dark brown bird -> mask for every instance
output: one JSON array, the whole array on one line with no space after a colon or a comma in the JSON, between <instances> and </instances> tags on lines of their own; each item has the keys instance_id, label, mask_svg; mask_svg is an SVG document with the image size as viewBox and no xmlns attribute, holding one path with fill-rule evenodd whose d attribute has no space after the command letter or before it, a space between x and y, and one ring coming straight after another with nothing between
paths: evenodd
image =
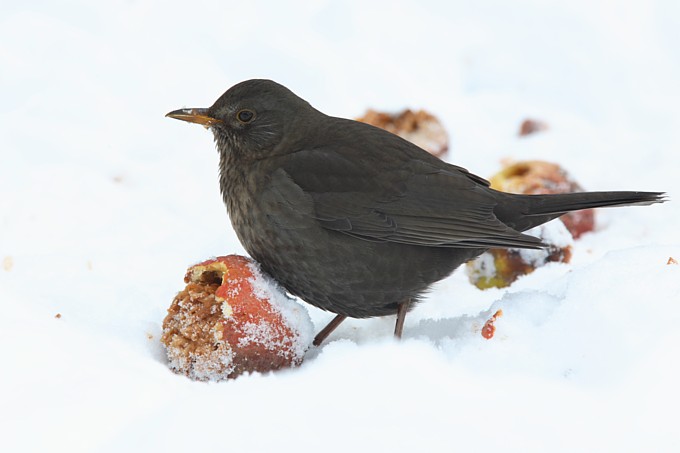
<instances>
[{"instance_id":1,"label":"dark brown bird","mask_svg":"<svg viewBox=\"0 0 680 453\"><path fill-rule=\"evenodd\" d=\"M662 192L596 192L550 195L516 195L492 190L487 181L460 167L448 164L400 137L364 123L327 116L283 86L268 80L249 80L233 86L209 108L180 109L166 114L170 117L203 125L213 132L220 157L220 188L235 232L250 255L290 293L338 316L314 339L317 345L347 317L361 318L397 314L396 336L401 336L405 314L433 283L446 277L459 266L490 248L543 248L541 240L521 233L570 211L605 206L644 205L665 201Z\"/></svg>"}]
</instances>

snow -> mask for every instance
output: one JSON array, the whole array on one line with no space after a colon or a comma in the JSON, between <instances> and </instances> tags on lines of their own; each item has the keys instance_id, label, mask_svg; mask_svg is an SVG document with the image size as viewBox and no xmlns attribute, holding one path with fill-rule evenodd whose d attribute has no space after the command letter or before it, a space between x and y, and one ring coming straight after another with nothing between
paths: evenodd
<instances>
[{"instance_id":1,"label":"snow","mask_svg":"<svg viewBox=\"0 0 680 453\"><path fill-rule=\"evenodd\" d=\"M679 214L674 197L680 190L680 83L680 3L670 0L613 2L599 1L357 2L306 1L282 2L86 2L5 3L0 14L0 82L4 88L0 114L0 341L4 348L0 387L1 451L173 451L211 449L239 451L679 451L677 420L680 342L680 266L668 263L670 256L680 261ZM347 320L322 347L310 350L301 368L214 384L193 382L170 371L159 341L162 321L188 265L219 254L245 253L231 228L218 191L216 154L209 131L163 117L169 110L209 106L228 86L255 76L270 78L286 85L325 113L352 118L371 108L389 111L424 108L441 118L452 140L447 159L486 178L498 170L502 158L554 160L588 190L663 190L672 200L662 205L600 210L597 230L576 240L571 264L548 264L504 289L476 290L461 269L437 285L407 318L403 342L391 339L395 319ZM519 140L519 123L528 116L547 123L550 129ZM482 338L480 328L500 308L493 339ZM334 315L307 307L317 331Z\"/></svg>"},{"instance_id":2,"label":"snow","mask_svg":"<svg viewBox=\"0 0 680 453\"><path fill-rule=\"evenodd\" d=\"M526 234L541 238L544 242L553 246L558 249L562 248L573 247L573 239L565 225L561 222L550 222L526 231ZM535 267L536 266L545 263L550 254L549 249L541 249L537 250L529 249L521 249L519 252L523 261Z\"/></svg>"}]
</instances>

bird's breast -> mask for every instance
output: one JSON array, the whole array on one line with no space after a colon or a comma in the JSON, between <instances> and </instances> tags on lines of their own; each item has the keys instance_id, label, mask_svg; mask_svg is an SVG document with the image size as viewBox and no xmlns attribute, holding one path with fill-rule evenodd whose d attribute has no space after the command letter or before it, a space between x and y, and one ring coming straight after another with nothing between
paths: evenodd
<instances>
[{"instance_id":1,"label":"bird's breast","mask_svg":"<svg viewBox=\"0 0 680 453\"><path fill-rule=\"evenodd\" d=\"M220 182L223 198L234 230L245 249L254 257L258 254L259 249L263 247L262 242L263 237L272 233L268 229L269 222L268 217L260 201L262 192L266 186L267 172L257 167L257 162L247 163L240 162L236 164L226 161L227 165L222 167Z\"/></svg>"}]
</instances>

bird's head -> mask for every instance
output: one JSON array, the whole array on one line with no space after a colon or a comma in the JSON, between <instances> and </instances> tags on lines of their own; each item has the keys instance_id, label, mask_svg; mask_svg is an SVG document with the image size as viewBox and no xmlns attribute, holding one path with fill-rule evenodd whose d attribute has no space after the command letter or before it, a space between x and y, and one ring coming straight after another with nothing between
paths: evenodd
<instances>
[{"instance_id":1,"label":"bird's head","mask_svg":"<svg viewBox=\"0 0 680 453\"><path fill-rule=\"evenodd\" d=\"M283 86L270 80L255 79L242 82L230 88L210 108L186 108L170 112L165 116L181 120L200 124L212 131L220 153L231 154L238 154L240 158L260 159L277 153L276 149L286 149L280 145L286 137L290 137L289 131L296 125L308 118L311 112L316 112L308 103Z\"/></svg>"}]
</instances>

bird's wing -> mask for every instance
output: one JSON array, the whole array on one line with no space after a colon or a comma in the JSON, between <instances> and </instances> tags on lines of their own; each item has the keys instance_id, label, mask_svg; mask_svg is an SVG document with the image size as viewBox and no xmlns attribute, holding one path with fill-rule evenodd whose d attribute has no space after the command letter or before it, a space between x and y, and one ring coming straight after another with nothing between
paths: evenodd
<instances>
[{"instance_id":1,"label":"bird's wing","mask_svg":"<svg viewBox=\"0 0 680 453\"><path fill-rule=\"evenodd\" d=\"M360 159L350 159L336 148L331 153L321 149L302 151L286 156L285 162L272 173L270 183L264 194L270 217L285 229L306 226L312 220L324 228L365 240L382 241L433 247L507 247L538 248L543 244L536 238L521 233L504 224L494 214L495 198L480 178L470 174L466 170L438 161L411 159L393 159L388 163L375 161L375 156L367 155Z\"/></svg>"}]
</instances>

